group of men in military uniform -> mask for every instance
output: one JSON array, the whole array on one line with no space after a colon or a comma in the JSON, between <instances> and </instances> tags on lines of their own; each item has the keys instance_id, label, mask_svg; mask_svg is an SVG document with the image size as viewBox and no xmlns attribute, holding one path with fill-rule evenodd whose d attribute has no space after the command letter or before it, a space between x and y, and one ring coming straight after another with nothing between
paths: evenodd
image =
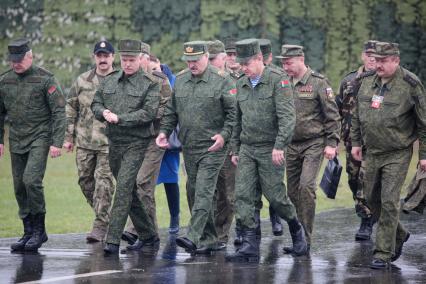
<instances>
[{"instance_id":1,"label":"group of men in military uniform","mask_svg":"<svg viewBox=\"0 0 426 284\"><path fill-rule=\"evenodd\" d=\"M96 214L92 230L87 236L88 241L105 241L105 255L118 254L120 241L129 216L131 223L126 230L138 240L126 247L129 251L138 251L145 247L158 247L159 240L155 214L154 188L164 150L169 146L168 138L178 124L187 178L187 197L191 215L187 233L177 238L176 243L192 254L206 254L226 248L231 224L235 213L236 226L235 253L226 255L226 260L235 262L259 261L261 195L269 201L273 235L283 235L281 219L287 222L293 245L282 249L296 257L310 253L316 202L316 180L324 158L335 159L340 136L345 143L349 186L356 201L356 210L362 221L356 240L370 239L373 224L377 223L376 243L371 268L384 269L401 255L403 245L411 235L399 221L399 197L412 155L412 144L419 138L419 168L426 171L426 94L423 86L416 76L400 66L398 44L373 41L365 42L361 58L364 66L344 77L336 98L327 78L306 66L303 46L284 44L278 57L283 68L272 65L271 41L264 39L247 39L239 41L194 41L183 44L183 58L189 68L178 73L173 92L165 76L148 70L149 45L137 40L121 40L118 44L121 69L113 69L114 49L108 41L99 41L94 48L95 68L79 76L71 87L65 112L65 98L57 81L51 73L32 64L32 53L28 40L13 41L8 47L12 69L0 76L0 157L3 153L4 120L7 114L10 125L10 145L15 193L24 227L24 236L10 247L15 251L37 250L47 239L44 223L45 211L42 182L49 150L52 157L60 156L62 146L70 152L76 146L76 160L81 190ZM283 183L286 167L287 187ZM112 175L116 182L115 190Z\"/></svg>"}]
</instances>

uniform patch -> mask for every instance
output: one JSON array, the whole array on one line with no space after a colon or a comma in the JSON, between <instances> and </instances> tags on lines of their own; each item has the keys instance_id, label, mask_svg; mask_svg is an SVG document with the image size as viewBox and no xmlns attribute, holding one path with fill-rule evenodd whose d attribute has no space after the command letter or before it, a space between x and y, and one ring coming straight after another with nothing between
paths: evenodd
<instances>
[{"instance_id":1,"label":"uniform patch","mask_svg":"<svg viewBox=\"0 0 426 284\"><path fill-rule=\"evenodd\" d=\"M229 94L234 95L238 94L237 93L237 89L235 87L233 90L232 88L229 92Z\"/></svg>"},{"instance_id":2,"label":"uniform patch","mask_svg":"<svg viewBox=\"0 0 426 284\"><path fill-rule=\"evenodd\" d=\"M304 93L299 93L298 92L297 97L302 98L312 98L314 97L314 93L312 92L302 92Z\"/></svg>"},{"instance_id":3,"label":"uniform patch","mask_svg":"<svg viewBox=\"0 0 426 284\"><path fill-rule=\"evenodd\" d=\"M304 85L306 86L302 86L297 89L297 91L304 93L312 93L313 91L313 86L311 85Z\"/></svg>"},{"instance_id":4,"label":"uniform patch","mask_svg":"<svg viewBox=\"0 0 426 284\"><path fill-rule=\"evenodd\" d=\"M334 96L332 88L328 87L326 89L326 96L330 99L334 98Z\"/></svg>"},{"instance_id":5,"label":"uniform patch","mask_svg":"<svg viewBox=\"0 0 426 284\"><path fill-rule=\"evenodd\" d=\"M60 107L64 107L65 105L65 100L64 96L60 95L61 96L57 96L55 100L57 105Z\"/></svg>"},{"instance_id":6,"label":"uniform patch","mask_svg":"<svg viewBox=\"0 0 426 284\"><path fill-rule=\"evenodd\" d=\"M51 94L55 92L56 90L56 86L52 85L48 90L48 93Z\"/></svg>"},{"instance_id":7,"label":"uniform patch","mask_svg":"<svg viewBox=\"0 0 426 284\"><path fill-rule=\"evenodd\" d=\"M282 81L281 82L281 87L289 87L290 83L289 84L289 80L284 80Z\"/></svg>"}]
</instances>

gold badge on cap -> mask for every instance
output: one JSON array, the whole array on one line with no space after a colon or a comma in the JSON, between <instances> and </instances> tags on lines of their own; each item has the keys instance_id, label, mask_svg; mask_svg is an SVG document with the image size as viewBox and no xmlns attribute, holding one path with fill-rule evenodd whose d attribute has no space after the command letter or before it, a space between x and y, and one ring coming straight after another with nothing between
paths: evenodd
<instances>
[{"instance_id":1,"label":"gold badge on cap","mask_svg":"<svg viewBox=\"0 0 426 284\"><path fill-rule=\"evenodd\" d=\"M193 48L192 46L188 46L185 48L185 52L188 53L192 53L194 49Z\"/></svg>"},{"instance_id":2,"label":"gold badge on cap","mask_svg":"<svg viewBox=\"0 0 426 284\"><path fill-rule=\"evenodd\" d=\"M100 45L101 48L105 48L106 46L105 42L101 42Z\"/></svg>"}]
</instances>

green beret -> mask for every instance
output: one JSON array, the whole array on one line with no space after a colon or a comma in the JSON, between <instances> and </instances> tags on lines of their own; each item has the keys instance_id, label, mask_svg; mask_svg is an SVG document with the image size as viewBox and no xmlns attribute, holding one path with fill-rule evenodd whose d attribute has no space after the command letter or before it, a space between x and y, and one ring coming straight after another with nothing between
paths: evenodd
<instances>
[{"instance_id":1,"label":"green beret","mask_svg":"<svg viewBox=\"0 0 426 284\"><path fill-rule=\"evenodd\" d=\"M254 56L260 53L261 53L259 42L257 39L246 39L236 42L236 61L239 63L244 63L246 62Z\"/></svg>"},{"instance_id":2,"label":"green beret","mask_svg":"<svg viewBox=\"0 0 426 284\"><path fill-rule=\"evenodd\" d=\"M281 54L280 56L276 56L276 58L282 59L285 58L289 58L293 57L304 56L303 47L303 46L286 44L281 46Z\"/></svg>"},{"instance_id":3,"label":"green beret","mask_svg":"<svg viewBox=\"0 0 426 284\"><path fill-rule=\"evenodd\" d=\"M135 56L141 53L142 51L141 41L137 40L127 39L123 40L120 40L118 44L118 50L121 55L128 55Z\"/></svg>"},{"instance_id":4,"label":"green beret","mask_svg":"<svg viewBox=\"0 0 426 284\"><path fill-rule=\"evenodd\" d=\"M375 57L382 58L394 55L399 55L399 45L396 43L380 42L376 42L375 46L375 50L372 52L371 56Z\"/></svg>"},{"instance_id":5,"label":"green beret","mask_svg":"<svg viewBox=\"0 0 426 284\"><path fill-rule=\"evenodd\" d=\"M218 54L223 53L225 53L225 47L223 43L219 40L215 40L213 41L209 41L208 44L209 59L211 59L215 58Z\"/></svg>"},{"instance_id":6,"label":"green beret","mask_svg":"<svg viewBox=\"0 0 426 284\"><path fill-rule=\"evenodd\" d=\"M8 56L8 60L14 62L21 62L24 57L26 53L27 52L31 49L29 44L30 40L25 38L22 38L14 40L8 44L8 52L9 52Z\"/></svg>"},{"instance_id":7,"label":"green beret","mask_svg":"<svg viewBox=\"0 0 426 284\"><path fill-rule=\"evenodd\" d=\"M203 55L208 52L207 47L207 45L205 41L192 41L190 42L185 42L183 46L184 50L184 54L181 59L185 61L195 61L199 60L202 56Z\"/></svg>"}]
</instances>

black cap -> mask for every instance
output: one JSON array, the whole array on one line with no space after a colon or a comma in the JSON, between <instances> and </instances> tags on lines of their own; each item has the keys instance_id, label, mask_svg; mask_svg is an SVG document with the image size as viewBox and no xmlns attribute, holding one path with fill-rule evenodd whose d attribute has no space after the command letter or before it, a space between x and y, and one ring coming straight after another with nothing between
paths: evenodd
<instances>
[{"instance_id":1,"label":"black cap","mask_svg":"<svg viewBox=\"0 0 426 284\"><path fill-rule=\"evenodd\" d=\"M100 52L108 53L111 54L111 53L113 54L115 53L114 48L112 45L112 44L105 40L102 40L95 44L94 50L93 53L96 54Z\"/></svg>"},{"instance_id":2,"label":"black cap","mask_svg":"<svg viewBox=\"0 0 426 284\"><path fill-rule=\"evenodd\" d=\"M9 43L8 48L9 53L8 56L8 60L14 62L21 62L24 57L26 53L27 52L31 50L29 43L29 39L24 38L20 38L20 39L13 40L13 41Z\"/></svg>"}]
</instances>

